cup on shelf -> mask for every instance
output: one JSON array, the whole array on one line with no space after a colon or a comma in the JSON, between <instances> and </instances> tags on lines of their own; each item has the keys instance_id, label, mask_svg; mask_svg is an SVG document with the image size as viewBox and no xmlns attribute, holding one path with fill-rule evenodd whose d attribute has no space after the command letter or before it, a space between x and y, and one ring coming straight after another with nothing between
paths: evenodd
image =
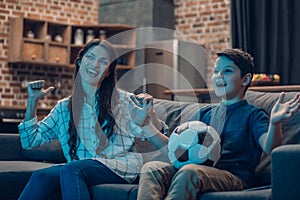
<instances>
[{"instance_id":1,"label":"cup on shelf","mask_svg":"<svg viewBox=\"0 0 300 200\"><path fill-rule=\"evenodd\" d=\"M63 42L63 39L61 35L56 35L54 39L55 39L55 41L60 43Z\"/></svg>"},{"instance_id":2,"label":"cup on shelf","mask_svg":"<svg viewBox=\"0 0 300 200\"><path fill-rule=\"evenodd\" d=\"M75 32L74 39L74 44L77 45L83 45L83 40L84 34L82 29L78 28Z\"/></svg>"},{"instance_id":3,"label":"cup on shelf","mask_svg":"<svg viewBox=\"0 0 300 200\"><path fill-rule=\"evenodd\" d=\"M33 31L29 30L27 34L27 37L31 39L33 39L35 37L35 33L34 35Z\"/></svg>"},{"instance_id":4,"label":"cup on shelf","mask_svg":"<svg viewBox=\"0 0 300 200\"><path fill-rule=\"evenodd\" d=\"M105 40L106 38L106 31L104 30L100 30L99 33L99 39L101 40Z\"/></svg>"},{"instance_id":5,"label":"cup on shelf","mask_svg":"<svg viewBox=\"0 0 300 200\"><path fill-rule=\"evenodd\" d=\"M53 40L52 39L52 38L51 34L47 34L46 36L46 40L49 41Z\"/></svg>"},{"instance_id":6,"label":"cup on shelf","mask_svg":"<svg viewBox=\"0 0 300 200\"><path fill-rule=\"evenodd\" d=\"M90 29L90 30L87 31L86 39L86 43L87 43L92 40L93 40L95 36L94 35L94 31Z\"/></svg>"}]
</instances>

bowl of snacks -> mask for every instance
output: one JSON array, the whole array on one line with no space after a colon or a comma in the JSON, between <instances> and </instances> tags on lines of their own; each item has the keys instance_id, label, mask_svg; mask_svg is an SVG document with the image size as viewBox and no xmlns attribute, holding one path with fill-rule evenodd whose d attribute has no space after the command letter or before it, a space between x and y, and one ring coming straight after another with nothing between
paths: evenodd
<instances>
[{"instance_id":1,"label":"bowl of snacks","mask_svg":"<svg viewBox=\"0 0 300 200\"><path fill-rule=\"evenodd\" d=\"M260 73L258 74L254 74L253 77L252 81L251 86L266 86L279 85L280 83L280 75L278 74L268 74Z\"/></svg>"}]
</instances>

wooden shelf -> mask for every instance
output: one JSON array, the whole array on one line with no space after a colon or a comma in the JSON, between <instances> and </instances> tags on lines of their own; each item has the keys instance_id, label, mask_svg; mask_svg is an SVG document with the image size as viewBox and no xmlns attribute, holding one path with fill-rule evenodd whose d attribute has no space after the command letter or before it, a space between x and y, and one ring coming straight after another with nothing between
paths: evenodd
<instances>
[{"instance_id":1,"label":"wooden shelf","mask_svg":"<svg viewBox=\"0 0 300 200\"><path fill-rule=\"evenodd\" d=\"M178 95L179 96L195 96L200 97L206 95L214 94L214 89L212 88L199 88L195 89L183 89L165 90L163 94L170 95L172 100L174 100L174 96ZM251 91L266 92L285 92L300 91L300 85L279 85L277 86L251 86L247 89Z\"/></svg>"},{"instance_id":2,"label":"wooden shelf","mask_svg":"<svg viewBox=\"0 0 300 200\"><path fill-rule=\"evenodd\" d=\"M121 24L110 24L88 25L73 25L55 22L32 19L20 17L21 18L10 18L9 50L9 63L45 65L53 67L57 66L58 67L74 67L74 61L79 51L87 41L87 32L91 30L94 34L94 38L101 38L100 34L105 33L105 35L114 46L118 54L118 69L129 69L135 67L135 34L134 27ZM79 29L83 30L84 36L82 45L75 45L75 32ZM123 31L128 31L123 38L118 36L118 34L125 32Z\"/></svg>"},{"instance_id":3,"label":"wooden shelf","mask_svg":"<svg viewBox=\"0 0 300 200\"><path fill-rule=\"evenodd\" d=\"M35 38L23 38L23 42L34 43L44 43L45 41L46 40Z\"/></svg>"},{"instance_id":4,"label":"wooden shelf","mask_svg":"<svg viewBox=\"0 0 300 200\"><path fill-rule=\"evenodd\" d=\"M132 67L128 65L119 65L118 63L117 68L118 69L123 69L127 70L132 69Z\"/></svg>"},{"instance_id":5,"label":"wooden shelf","mask_svg":"<svg viewBox=\"0 0 300 200\"><path fill-rule=\"evenodd\" d=\"M37 61L33 60L35 61L16 61L10 62L8 63L12 65L16 64L21 65L19 64L32 65L36 65L48 67L60 67L73 68L76 66L68 64L57 63L59 64L55 63L51 63L49 62L45 63L44 61L40 62L41 61Z\"/></svg>"},{"instance_id":6,"label":"wooden shelf","mask_svg":"<svg viewBox=\"0 0 300 200\"><path fill-rule=\"evenodd\" d=\"M134 50L135 48L135 46L123 45L112 45L117 49L121 49Z\"/></svg>"}]
</instances>

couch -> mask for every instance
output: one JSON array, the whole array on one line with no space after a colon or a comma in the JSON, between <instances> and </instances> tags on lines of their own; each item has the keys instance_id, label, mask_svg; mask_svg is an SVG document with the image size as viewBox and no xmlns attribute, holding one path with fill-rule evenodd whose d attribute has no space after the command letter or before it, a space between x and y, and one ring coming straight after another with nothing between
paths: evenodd
<instances>
[{"instance_id":1,"label":"couch","mask_svg":"<svg viewBox=\"0 0 300 200\"><path fill-rule=\"evenodd\" d=\"M284 122L282 126L283 132L283 145L275 149L270 156L263 154L260 162L256 169L255 175L253 178L253 187L243 191L213 192L208 192L200 195L198 199L205 200L216 200L220 199L225 200L239 199L250 200L265 200L270 199L274 200L293 199L299 199L298 189L300 184L300 111L297 111L292 119ZM20 144L19 135L17 134L0 134L0 199L16 199L23 189L31 174L34 170L50 166L56 163L61 163L65 161L60 148L59 142L55 141L42 147L26 150L22 149ZM178 125L186 121L196 112L203 107L208 106L208 103L201 103L183 102L155 99L155 109L159 117L165 121L169 126L171 131ZM123 185L117 184L107 184L103 185L98 185L89 189L93 200L106 199L120 200L136 199L137 191L137 184L127 184ZM264 108L269 114L273 105L277 100L279 93L272 93L248 91L246 97L249 102L255 105ZM145 162L154 159L166 159L156 152L153 147L148 141L136 140L136 146L137 150L148 153L144 155ZM286 100L291 98L297 93L289 91L286 95Z\"/></svg>"}]
</instances>

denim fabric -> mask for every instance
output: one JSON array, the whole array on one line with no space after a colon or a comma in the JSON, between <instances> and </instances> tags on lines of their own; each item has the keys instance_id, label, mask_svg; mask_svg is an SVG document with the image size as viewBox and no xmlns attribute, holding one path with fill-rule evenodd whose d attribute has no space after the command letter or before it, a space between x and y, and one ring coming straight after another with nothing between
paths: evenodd
<instances>
[{"instance_id":1,"label":"denim fabric","mask_svg":"<svg viewBox=\"0 0 300 200\"><path fill-rule=\"evenodd\" d=\"M99 184L112 183L129 183L114 173L108 168L104 165L98 161L89 159L85 160L73 161L63 165L56 165L51 167L38 170L33 173L30 179L19 198L20 200L24 199L25 200L38 200L47 199L52 196L61 193L63 198L72 200L78 199L79 200L85 200L90 199L89 187L94 186Z\"/></svg>"}]
</instances>

